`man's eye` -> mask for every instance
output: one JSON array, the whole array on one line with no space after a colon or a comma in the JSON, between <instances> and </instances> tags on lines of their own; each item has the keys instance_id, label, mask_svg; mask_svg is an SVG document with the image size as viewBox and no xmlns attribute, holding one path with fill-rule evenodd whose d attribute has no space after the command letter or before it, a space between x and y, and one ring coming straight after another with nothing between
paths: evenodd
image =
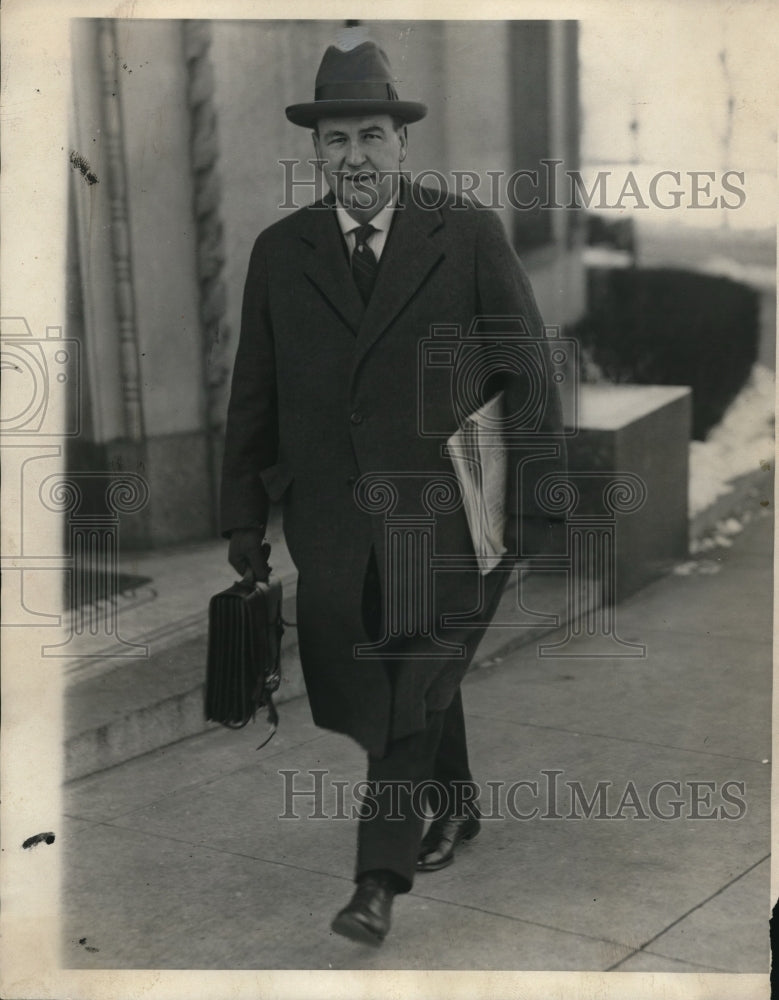
<instances>
[{"instance_id":1,"label":"man's eye","mask_svg":"<svg viewBox=\"0 0 779 1000\"><path fill-rule=\"evenodd\" d=\"M341 145L344 141L343 138L334 138L329 141L328 145L331 146Z\"/></svg>"}]
</instances>

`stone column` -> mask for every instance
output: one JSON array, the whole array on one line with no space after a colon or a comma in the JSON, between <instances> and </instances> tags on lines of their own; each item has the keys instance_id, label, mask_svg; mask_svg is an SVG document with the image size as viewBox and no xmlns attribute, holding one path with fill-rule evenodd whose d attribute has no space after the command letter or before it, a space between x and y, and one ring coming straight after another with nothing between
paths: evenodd
<instances>
[{"instance_id":1,"label":"stone column","mask_svg":"<svg viewBox=\"0 0 779 1000\"><path fill-rule=\"evenodd\" d=\"M385 577L382 584L384 636L376 642L357 646L355 652L358 657L403 659L428 657L447 658L463 655L463 646L446 642L435 634L434 611L435 607L433 554L435 549L435 515L454 511L462 502L456 478L453 474L432 476L426 473L382 473L364 475L357 483L355 497L360 508L371 514L385 514ZM398 481L418 480L422 510L398 510L400 492ZM405 654L396 650L397 641L415 636L414 654Z\"/></svg>"},{"instance_id":2,"label":"stone column","mask_svg":"<svg viewBox=\"0 0 779 1000\"><path fill-rule=\"evenodd\" d=\"M540 479L536 492L540 507L551 515L566 515L568 563L567 569L568 615L566 634L559 642L541 644L538 649L539 657L577 656L581 658L644 657L647 647L620 639L616 627L617 577L617 542L616 515L633 513L643 507L647 494L645 484L639 476L625 472L581 472L564 476L553 474ZM582 497L585 492L590 501L583 505ZM600 503L592 499L597 489Z\"/></svg>"},{"instance_id":3,"label":"stone column","mask_svg":"<svg viewBox=\"0 0 779 1000\"><path fill-rule=\"evenodd\" d=\"M42 652L46 657L104 657L106 645L117 643L123 648L121 652L112 652L113 656L147 656L148 647L122 640L118 633L119 515L136 514L146 506L150 495L143 477L131 474L115 475L88 472L49 476L40 486L40 500L48 510L65 514L67 519L67 540L64 560L69 578L74 607L70 617L70 634L63 642L44 646ZM99 505L94 502L99 495L101 501Z\"/></svg>"}]
</instances>

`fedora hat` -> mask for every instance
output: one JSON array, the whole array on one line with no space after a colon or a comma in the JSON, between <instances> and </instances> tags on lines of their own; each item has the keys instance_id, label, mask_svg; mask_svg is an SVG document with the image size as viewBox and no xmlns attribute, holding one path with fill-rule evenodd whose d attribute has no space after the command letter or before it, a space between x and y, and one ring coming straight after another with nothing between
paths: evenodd
<instances>
[{"instance_id":1,"label":"fedora hat","mask_svg":"<svg viewBox=\"0 0 779 1000\"><path fill-rule=\"evenodd\" d=\"M371 41L365 41L348 52L331 45L325 52L317 74L315 85L315 98L313 102L294 104L286 108L286 116L294 124L305 127L314 127L319 119L326 117L363 116L375 113L388 114L410 123L420 120L427 114L427 106L421 103L400 100L395 89L391 68L386 53Z\"/></svg>"}]
</instances>

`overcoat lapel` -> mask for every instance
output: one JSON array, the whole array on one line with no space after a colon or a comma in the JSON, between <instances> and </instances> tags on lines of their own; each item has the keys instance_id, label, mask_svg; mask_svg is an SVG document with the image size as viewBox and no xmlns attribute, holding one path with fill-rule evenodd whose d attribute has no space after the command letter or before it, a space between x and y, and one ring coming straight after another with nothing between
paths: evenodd
<instances>
[{"instance_id":1,"label":"overcoat lapel","mask_svg":"<svg viewBox=\"0 0 779 1000\"><path fill-rule=\"evenodd\" d=\"M441 213L436 209L425 209L416 204L408 189L404 188L380 262L375 285L360 324L356 346L355 369L366 354L425 281L445 254L429 237L443 224Z\"/></svg>"},{"instance_id":2,"label":"overcoat lapel","mask_svg":"<svg viewBox=\"0 0 779 1000\"><path fill-rule=\"evenodd\" d=\"M334 311L338 314L355 337L358 333L365 308L350 270L333 204L333 198L329 197L308 209L312 219L306 219L307 225L300 237L307 251L304 261L303 272Z\"/></svg>"},{"instance_id":3,"label":"overcoat lapel","mask_svg":"<svg viewBox=\"0 0 779 1000\"><path fill-rule=\"evenodd\" d=\"M417 205L408 188L404 188L381 259L375 285L367 306L363 304L350 270L331 195L310 209L311 220L299 236L307 251L303 268L304 274L357 338L355 360L357 365L424 282L444 255L429 237L444 223L438 209L426 209Z\"/></svg>"}]
</instances>

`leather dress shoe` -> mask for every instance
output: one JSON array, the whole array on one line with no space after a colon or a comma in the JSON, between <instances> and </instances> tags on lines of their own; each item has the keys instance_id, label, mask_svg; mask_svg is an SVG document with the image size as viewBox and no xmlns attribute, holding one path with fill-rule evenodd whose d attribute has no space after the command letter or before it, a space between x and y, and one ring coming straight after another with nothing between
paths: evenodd
<instances>
[{"instance_id":1,"label":"leather dress shoe","mask_svg":"<svg viewBox=\"0 0 779 1000\"><path fill-rule=\"evenodd\" d=\"M416 865L417 871L435 871L450 865L454 860L454 853L460 843L474 839L478 834L481 827L478 817L473 814L466 817L456 818L452 817L434 821L422 840Z\"/></svg>"},{"instance_id":2,"label":"leather dress shoe","mask_svg":"<svg viewBox=\"0 0 779 1000\"><path fill-rule=\"evenodd\" d=\"M391 926L391 908L396 889L391 881L380 877L367 876L361 879L349 904L338 913L331 923L331 930L352 940L377 946L382 943Z\"/></svg>"}]
</instances>

